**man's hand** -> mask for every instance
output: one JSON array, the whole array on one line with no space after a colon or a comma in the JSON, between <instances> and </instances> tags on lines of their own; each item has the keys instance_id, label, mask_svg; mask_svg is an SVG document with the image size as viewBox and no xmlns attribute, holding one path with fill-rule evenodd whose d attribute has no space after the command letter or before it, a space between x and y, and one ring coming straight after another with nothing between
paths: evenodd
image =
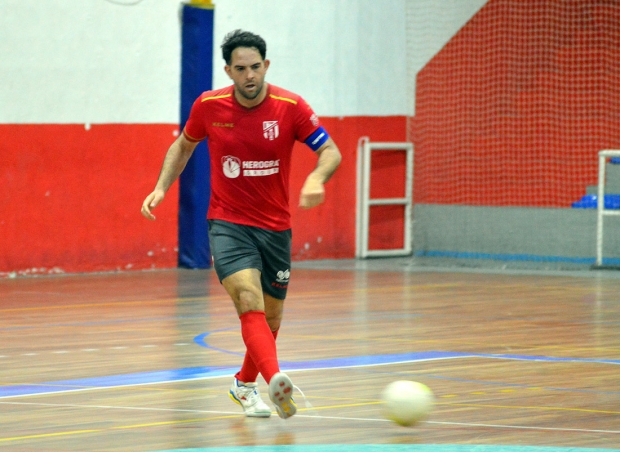
<instances>
[{"instance_id":1,"label":"man's hand","mask_svg":"<svg viewBox=\"0 0 620 452\"><path fill-rule=\"evenodd\" d=\"M146 198L143 203L141 211L142 215L146 218L153 221L157 218L151 213L151 210L158 206L163 200L165 193L161 190L156 190L149 194Z\"/></svg>"},{"instance_id":2,"label":"man's hand","mask_svg":"<svg viewBox=\"0 0 620 452\"><path fill-rule=\"evenodd\" d=\"M324 203L325 195L324 183L328 181L341 162L341 155L339 150L330 137L316 152L318 156L318 161L317 166L314 171L309 174L301 190L299 205L302 208L308 209Z\"/></svg>"},{"instance_id":3,"label":"man's hand","mask_svg":"<svg viewBox=\"0 0 620 452\"><path fill-rule=\"evenodd\" d=\"M325 194L324 186L321 177L311 173L307 178L302 188L300 196L299 206L302 208L308 209L316 206L324 202Z\"/></svg>"}]
</instances>

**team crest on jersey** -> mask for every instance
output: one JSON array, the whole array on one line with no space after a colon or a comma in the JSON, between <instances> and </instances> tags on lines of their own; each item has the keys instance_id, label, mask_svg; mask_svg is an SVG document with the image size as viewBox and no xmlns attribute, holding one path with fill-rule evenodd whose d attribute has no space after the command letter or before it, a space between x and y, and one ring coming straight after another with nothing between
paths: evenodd
<instances>
[{"instance_id":1,"label":"team crest on jersey","mask_svg":"<svg viewBox=\"0 0 620 452\"><path fill-rule=\"evenodd\" d=\"M269 140L273 140L279 136L279 130L278 121L264 121L263 124L263 132L264 138Z\"/></svg>"},{"instance_id":2,"label":"team crest on jersey","mask_svg":"<svg viewBox=\"0 0 620 452\"><path fill-rule=\"evenodd\" d=\"M240 175L241 167L241 161L237 157L231 156L225 156L221 158L224 175L229 178L236 178Z\"/></svg>"}]
</instances>

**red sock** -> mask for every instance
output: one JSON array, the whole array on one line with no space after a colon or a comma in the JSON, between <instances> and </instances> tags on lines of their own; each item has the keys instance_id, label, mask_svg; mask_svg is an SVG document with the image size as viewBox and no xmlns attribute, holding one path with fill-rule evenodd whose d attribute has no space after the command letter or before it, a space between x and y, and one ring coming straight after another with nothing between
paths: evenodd
<instances>
[{"instance_id":1,"label":"red sock","mask_svg":"<svg viewBox=\"0 0 620 452\"><path fill-rule=\"evenodd\" d=\"M245 383L248 382L255 382L259 373L258 369L255 364L247 350L246 351L243 364L239 372L235 376L238 380ZM279 329L271 332L275 341L277 338Z\"/></svg>"},{"instance_id":2,"label":"red sock","mask_svg":"<svg viewBox=\"0 0 620 452\"><path fill-rule=\"evenodd\" d=\"M266 321L265 314L263 311L249 311L240 316L242 336L247 349L246 354L251 360L254 366L263 377L268 384L272 376L279 371L275 341L275 336L278 333L272 333ZM237 377L240 381L247 382L252 382L256 380L256 376L244 373L242 368Z\"/></svg>"}]
</instances>

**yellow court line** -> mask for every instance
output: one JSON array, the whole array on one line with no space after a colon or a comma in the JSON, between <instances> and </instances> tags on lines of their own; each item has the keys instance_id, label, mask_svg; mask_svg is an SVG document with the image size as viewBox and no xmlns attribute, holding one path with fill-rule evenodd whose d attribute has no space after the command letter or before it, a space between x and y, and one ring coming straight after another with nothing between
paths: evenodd
<instances>
[{"instance_id":1,"label":"yellow court line","mask_svg":"<svg viewBox=\"0 0 620 452\"><path fill-rule=\"evenodd\" d=\"M616 415L620 414L620 411L596 410L592 409L576 408L553 407L533 406L517 406L519 405L512 406L496 405L478 404L456 403L445 402L447 403L437 403L436 405L456 406L471 407L488 408L511 409L527 409L545 411L561 411L580 412L587 413L608 414L612 414Z\"/></svg>"},{"instance_id":2,"label":"yellow court line","mask_svg":"<svg viewBox=\"0 0 620 452\"><path fill-rule=\"evenodd\" d=\"M477 404L458 403L448 402L436 402L435 406L460 406L486 408L519 409L528 409L548 411L565 411L591 413L606 414L620 414L620 411L599 410L579 408L551 407L537 406L509 406L499 405ZM336 409L341 408L365 406L382 404L384 402L378 401L371 402L366 402L347 404L333 405L300 409L300 411ZM450 395L446 395L445 397L450 397ZM453 397L457 397L456 395L452 395Z\"/></svg>"},{"instance_id":3,"label":"yellow court line","mask_svg":"<svg viewBox=\"0 0 620 452\"><path fill-rule=\"evenodd\" d=\"M58 306L44 306L0 309L0 313L12 312L68 309L94 307L121 307L129 305L154 304L179 303L198 301L228 300L228 295L217 295L204 297L176 298L107 303L78 304ZM587 351L602 352L620 352L619 348L603 347L572 347L547 345L543 346L516 344L508 344L502 343L497 346L530 350L557 350L569 352ZM421 344L445 344L454 340L422 340L383 338L367 338L367 340L378 342L398 343L403 342ZM300 293L289 297L289 299L298 298L320 294L326 295L336 293L363 292L383 292L385 288L377 289L348 289L344 290ZM441 284L439 285L407 286L399 286L388 288L392 290L401 290L405 288L431 288L437 286L455 285L453 284ZM312 339L334 339L339 340L339 336L294 335L294 337ZM485 342L477 341L466 341L460 340L458 345L489 345ZM347 337L342 340L357 340L359 339ZM22 327L25 325L17 325L13 324L12 327ZM572 356L563 356L568 359Z\"/></svg>"},{"instance_id":4,"label":"yellow court line","mask_svg":"<svg viewBox=\"0 0 620 452\"><path fill-rule=\"evenodd\" d=\"M164 426L219 420L225 419L236 418L243 416L241 412L240 414L219 416L204 418L199 418L183 420L167 421L146 423L126 425L107 428L97 429L78 430L63 432L57 432L1 438L0 442L23 441L22 440L52 438L82 435L86 434L108 432L118 430L124 430ZM383 402L369 402L346 404L307 408L299 408L299 412L305 411L333 409L355 407L380 404Z\"/></svg>"},{"instance_id":5,"label":"yellow court line","mask_svg":"<svg viewBox=\"0 0 620 452\"><path fill-rule=\"evenodd\" d=\"M317 411L322 410L337 409L342 408L357 407L374 405L378 405L384 403L380 401L374 401L370 402L363 402L346 404L332 405L317 407L311 406L313 407L301 408L297 411L310 411L315 410Z\"/></svg>"},{"instance_id":6,"label":"yellow court line","mask_svg":"<svg viewBox=\"0 0 620 452\"><path fill-rule=\"evenodd\" d=\"M63 432L57 432L1 438L0 442L22 441L32 439L54 438L106 432L118 430L124 430L184 424L233 418L237 418L244 415L240 414L181 420L156 422L125 425L102 429L96 429L78 430ZM528 409L550 411L567 411L604 414L620 414L620 412L612 411L575 408L531 406L513 406L459 403L436 403L437 406L462 406L482 408L521 409ZM381 401L355 403L303 408L298 411L321 411L325 410L366 406L383 404Z\"/></svg>"},{"instance_id":7,"label":"yellow court line","mask_svg":"<svg viewBox=\"0 0 620 452\"><path fill-rule=\"evenodd\" d=\"M18 441L22 440L33 439L50 438L67 436L76 435L82 434L95 433L103 431L102 429L91 429L89 430L80 430L65 432L60 432L41 434L21 436L4 438L0 438L0 442Z\"/></svg>"},{"instance_id":8,"label":"yellow court line","mask_svg":"<svg viewBox=\"0 0 620 452\"><path fill-rule=\"evenodd\" d=\"M589 413L610 414L620 414L620 412L603 410L598 410L578 408L551 407L535 406L508 406L498 405L476 404L445 402L436 402L435 406L461 406L487 408L497 408L520 409L534 409L548 411L569 411ZM318 407L304 408L298 409L301 411L323 410L376 405L384 403L380 401L373 401L371 402L364 402L347 404L331 405ZM453 395L453 397L458 397L457 395ZM449 395L443 397L451 397Z\"/></svg>"},{"instance_id":9,"label":"yellow court line","mask_svg":"<svg viewBox=\"0 0 620 452\"><path fill-rule=\"evenodd\" d=\"M81 435L86 434L107 432L117 430L122 430L142 428L163 426L164 425L173 425L217 420L240 417L244 414L239 414L237 415L231 415L183 420L168 421L129 425L106 428L98 429L79 430L63 432L44 433L42 434L18 436L14 437L0 438L0 442L7 442L34 439L50 438Z\"/></svg>"},{"instance_id":10,"label":"yellow court line","mask_svg":"<svg viewBox=\"0 0 620 452\"><path fill-rule=\"evenodd\" d=\"M15 312L39 310L52 310L69 309L89 307L123 307L128 305L145 304L159 304L183 302L202 301L228 300L228 295L223 294L221 295L208 295L200 297L182 298L171 298L152 300L142 300L96 303L71 304L59 306L51 306L43 305L30 307L10 308L0 309L0 312ZM457 286L459 284L449 283L443 284L398 286L394 286L375 288L365 288L334 290L315 292L299 292L291 295L287 298L307 297L308 296L366 292L371 293L389 291L401 291L407 289L429 289L438 287Z\"/></svg>"},{"instance_id":11,"label":"yellow court line","mask_svg":"<svg viewBox=\"0 0 620 452\"><path fill-rule=\"evenodd\" d=\"M125 301L121 301L113 303L108 302L102 303L95 303L75 304L56 306L41 305L39 306L15 308L10 308L0 309L0 312L12 312L48 310L72 309L77 308L100 307L123 307L128 305L145 304L162 304L180 302L187 302L205 300L207 297L195 297L191 298L172 298L152 300ZM222 295L221 299L226 299ZM208 297L210 299L214 298Z\"/></svg>"},{"instance_id":12,"label":"yellow court line","mask_svg":"<svg viewBox=\"0 0 620 452\"><path fill-rule=\"evenodd\" d=\"M548 411L565 411L602 414L620 414L620 411L599 410L579 408L551 407L537 406L509 406L499 405L477 404L458 403L448 402L436 402L435 406L460 406L486 408L518 409L528 409ZM374 401L372 402L365 402L348 404L332 405L319 407L305 408L299 411L316 410L321 410L342 408L375 405L384 403L380 401Z\"/></svg>"},{"instance_id":13,"label":"yellow court line","mask_svg":"<svg viewBox=\"0 0 620 452\"><path fill-rule=\"evenodd\" d=\"M222 295L210 295L201 297L181 298L172 298L153 300L144 300L108 303L97 303L77 304L57 306L44 306L13 308L0 309L0 313L37 311L44 310L52 310L103 307L121 307L131 305L154 304L181 303L196 301L206 301L227 300L228 296L224 294ZM292 299L316 296L326 296L332 294L357 293L370 293L403 291L412 289L419 290L428 290L442 288L462 287L465 285L458 283L438 283L400 286L402 285L373 288L361 288L323 291L317 292L299 292L294 294L290 294L288 298ZM532 346L526 348L536 350L542 350L546 349L553 350L587 351L620 351L620 349L599 347L581 347L573 348L558 346ZM374 338L375 341L400 342L396 339ZM414 341L418 343L441 343L446 341ZM467 344L477 345L481 343L468 341ZM501 344L504 346L513 346L510 344ZM507 288L515 287L508 284Z\"/></svg>"},{"instance_id":14,"label":"yellow court line","mask_svg":"<svg viewBox=\"0 0 620 452\"><path fill-rule=\"evenodd\" d=\"M226 293L221 295L208 295L200 297L182 298L170 298L154 300L139 300L110 303L111 302L99 303L73 304L58 306L48 306L44 305L32 307L10 308L0 309L0 312L15 312L47 309L45 310L69 309L87 307L107 307L111 306L115 307L139 304L150 304L218 300L228 300ZM370 288L360 288L333 290L298 292L290 294L288 298L304 298L302 297L350 293L371 293L413 290L426 290L446 288L465 287L471 287L460 283L436 283L434 284L421 284L389 286ZM506 288L511 288L514 286L506 286Z\"/></svg>"},{"instance_id":15,"label":"yellow court line","mask_svg":"<svg viewBox=\"0 0 620 452\"><path fill-rule=\"evenodd\" d=\"M329 290L306 292L295 292L289 295L287 298L299 298L311 296L350 293L377 293L389 291L391 292L396 291L403 291L411 289L423 290L427 290L441 288L448 288L459 287L462 285L455 283L439 283L435 284L423 284L405 285L389 286L370 288L358 288L334 290Z\"/></svg>"},{"instance_id":16,"label":"yellow court line","mask_svg":"<svg viewBox=\"0 0 620 452\"><path fill-rule=\"evenodd\" d=\"M522 344L508 344L500 343L495 346L500 347L517 349L516 352L523 353L533 350L558 350L568 352L586 351L603 352L620 352L620 349L607 347L581 347L553 346L525 346ZM403 338L405 339L378 337L373 338L370 337L362 339L366 341L394 343L421 344L444 344L457 341L456 339L421 339ZM288 336L303 339L337 340L360 341L362 338L343 335L313 335L289 333ZM488 342L480 341L470 341L458 339L459 346L466 345L481 346L488 347ZM592 359L610 359L607 354L603 357L588 357ZM481 353L478 351L464 351L461 353ZM570 360L573 356L561 356ZM219 332L214 335L224 333ZM579 359L584 357L575 357ZM593 364L585 362L584 364Z\"/></svg>"},{"instance_id":17,"label":"yellow court line","mask_svg":"<svg viewBox=\"0 0 620 452\"><path fill-rule=\"evenodd\" d=\"M101 303L74 304L59 306L48 306L44 305L32 307L12 308L0 309L0 312L15 312L37 310L43 310L68 309L86 307L102 307L113 306L115 307L128 305L160 303L183 302L214 300L227 300L228 296L224 294L222 295L209 295L200 297L182 298L172 298L153 300L143 300L127 301L111 303L107 302ZM290 294L288 298L298 298L312 296L348 293L373 293L390 291L402 291L411 289L422 290L462 287L466 288L470 287L486 287L486 285L478 284L473 285L460 283L436 283L434 284L421 284L389 286L372 288L361 288L304 292L298 292ZM591 288L551 286L536 289L554 289L575 291L577 290L591 292ZM494 286L496 287L510 289L517 288L522 286L516 285Z\"/></svg>"}]
</instances>

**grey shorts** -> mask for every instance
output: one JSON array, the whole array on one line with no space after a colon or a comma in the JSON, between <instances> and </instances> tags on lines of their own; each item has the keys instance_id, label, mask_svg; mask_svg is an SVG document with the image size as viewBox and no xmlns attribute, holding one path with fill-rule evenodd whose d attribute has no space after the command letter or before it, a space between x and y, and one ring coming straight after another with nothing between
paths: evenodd
<instances>
[{"instance_id":1,"label":"grey shorts","mask_svg":"<svg viewBox=\"0 0 620 452\"><path fill-rule=\"evenodd\" d=\"M220 220L208 220L209 241L215 269L220 282L227 277L239 271L251 268L258 269L261 273L262 291L275 298L284 300L286 296L290 274L292 233L290 229L283 231L272 231L255 227L236 224Z\"/></svg>"}]
</instances>

